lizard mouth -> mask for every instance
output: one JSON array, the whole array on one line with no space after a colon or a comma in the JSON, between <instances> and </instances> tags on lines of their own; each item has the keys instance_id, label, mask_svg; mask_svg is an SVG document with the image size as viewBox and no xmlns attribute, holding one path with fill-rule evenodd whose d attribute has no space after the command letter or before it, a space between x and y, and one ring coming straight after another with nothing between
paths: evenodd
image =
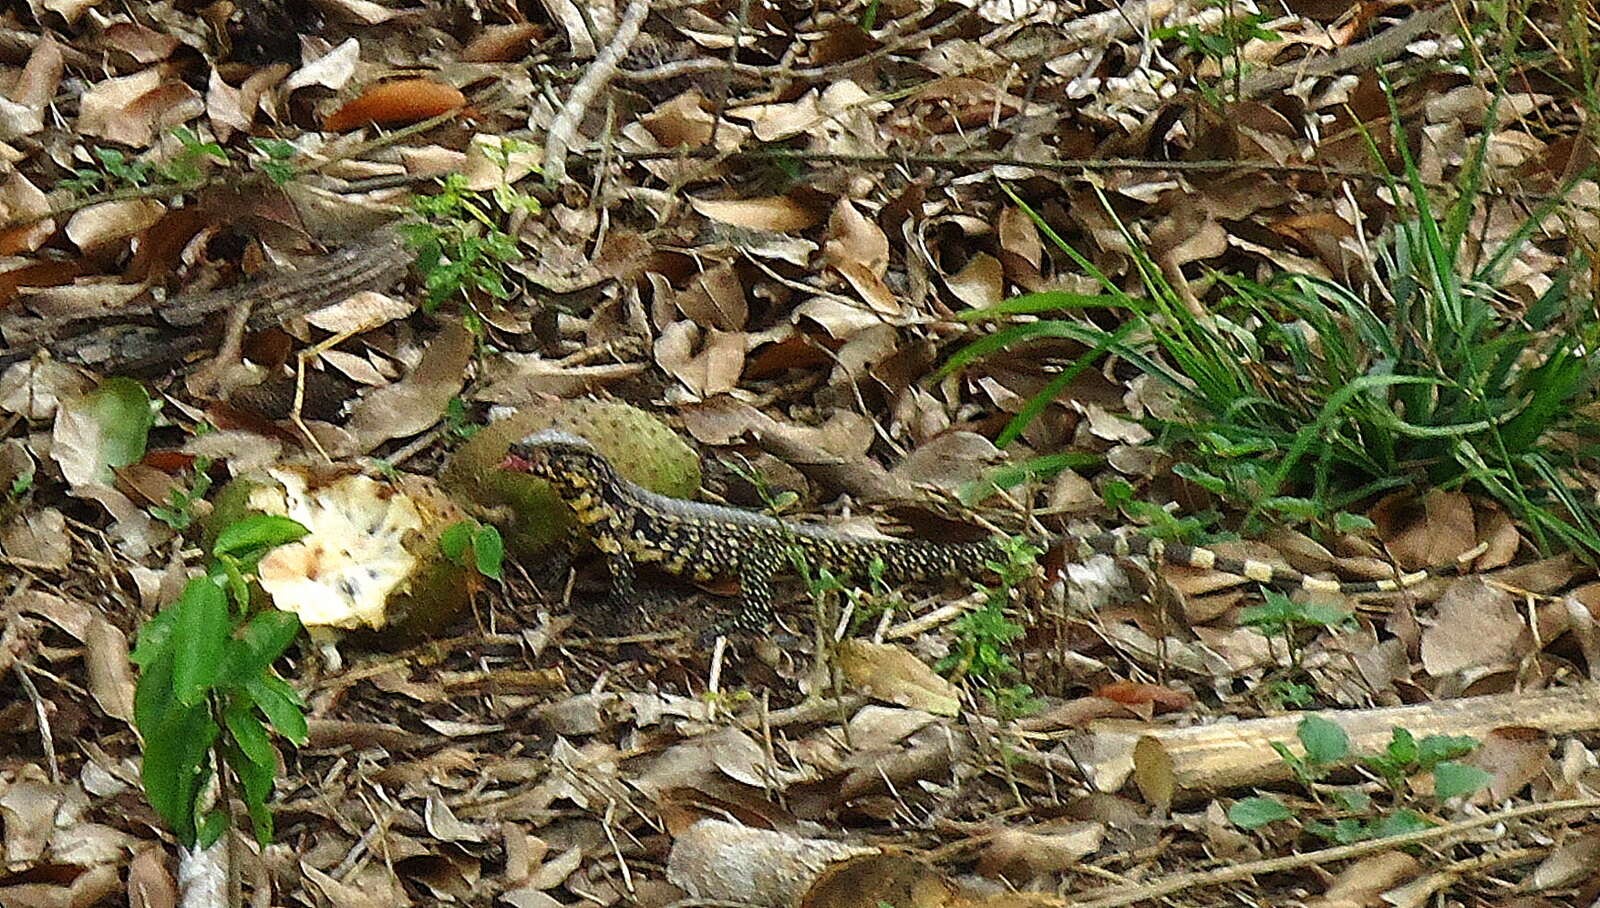
<instances>
[{"instance_id":1,"label":"lizard mouth","mask_svg":"<svg viewBox=\"0 0 1600 908\"><path fill-rule=\"evenodd\" d=\"M536 465L533 460L513 452L506 456L499 466L500 470L531 474L536 473Z\"/></svg>"}]
</instances>

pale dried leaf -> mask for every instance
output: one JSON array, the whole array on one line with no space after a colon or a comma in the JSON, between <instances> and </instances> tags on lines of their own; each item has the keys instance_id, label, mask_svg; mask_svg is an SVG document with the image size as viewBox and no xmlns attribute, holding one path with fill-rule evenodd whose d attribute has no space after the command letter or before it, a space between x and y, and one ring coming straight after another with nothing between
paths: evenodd
<instances>
[{"instance_id":1,"label":"pale dried leaf","mask_svg":"<svg viewBox=\"0 0 1600 908\"><path fill-rule=\"evenodd\" d=\"M953 716L959 713L959 692L948 680L935 673L924 663L906 650L891 644L875 644L852 638L841 643L837 654L839 667L852 687L875 698L936 715Z\"/></svg>"}]
</instances>

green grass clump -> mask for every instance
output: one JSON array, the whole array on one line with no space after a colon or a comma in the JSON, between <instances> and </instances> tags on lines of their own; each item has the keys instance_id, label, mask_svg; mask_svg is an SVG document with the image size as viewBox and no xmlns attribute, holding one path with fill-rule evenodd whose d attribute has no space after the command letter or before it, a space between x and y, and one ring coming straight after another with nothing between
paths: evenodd
<instances>
[{"instance_id":1,"label":"green grass clump","mask_svg":"<svg viewBox=\"0 0 1600 908\"><path fill-rule=\"evenodd\" d=\"M1488 135L1463 169L1454 203L1438 213L1398 132L1404 170L1388 187L1396 198L1411 197L1413 208L1379 237L1375 280L1360 288L1317 277L1282 273L1262 282L1218 274L1221 295L1204 315L1193 312L1130 234L1144 296L1136 298L1117 287L1029 210L1043 231L1106 290L1103 294L1033 294L969 314L970 318L1100 307L1122 310L1131 316L1114 332L1077 319L1045 318L1008 326L960 351L946 367L959 368L989 353L1039 339L1073 339L1090 349L1025 406L998 440L1007 444L1082 371L1111 353L1175 389L1183 416L1147 422L1181 459L1174 471L1246 511L1246 533L1269 521L1291 524L1310 522L1346 532L1362 524L1343 512L1390 490L1461 489L1493 497L1517 518L1540 546L1600 555L1600 513L1581 489L1579 475L1600 433L1593 414L1600 360L1593 357L1600 329L1580 280L1589 263L1575 255L1540 299L1523 307L1502 290L1509 264L1565 193L1534 211L1501 246L1474 254L1473 214L1483 202L1482 168Z\"/></svg>"}]
</instances>

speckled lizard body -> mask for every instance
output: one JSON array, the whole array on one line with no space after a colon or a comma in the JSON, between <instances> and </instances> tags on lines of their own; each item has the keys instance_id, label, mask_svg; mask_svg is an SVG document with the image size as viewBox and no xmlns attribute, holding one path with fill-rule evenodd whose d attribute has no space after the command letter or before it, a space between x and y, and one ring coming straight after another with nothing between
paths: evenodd
<instances>
[{"instance_id":1,"label":"speckled lizard body","mask_svg":"<svg viewBox=\"0 0 1600 908\"><path fill-rule=\"evenodd\" d=\"M764 630L771 617L772 579L792 566L790 553L797 549L811 564L853 577L865 577L874 561L881 560L885 583L896 584L984 574L990 561L1004 560L1005 552L998 538L966 543L943 543L849 534L817 526L784 521L758 512L667 497L648 491L617 474L608 460L583 437L548 429L532 434L512 446L503 468L543 477L572 509L594 547L606 556L614 596L624 600L633 593L636 563L655 563L671 573L703 581L732 576L740 582L740 607L732 626L755 633ZM1426 571L1380 580L1347 583L1321 579L1259 561L1231 559L1204 548L1163 542L1153 537L1104 533L1067 538L1076 555L1141 555L1168 564L1218 570L1272 586L1355 594L1395 591L1430 576Z\"/></svg>"}]
</instances>

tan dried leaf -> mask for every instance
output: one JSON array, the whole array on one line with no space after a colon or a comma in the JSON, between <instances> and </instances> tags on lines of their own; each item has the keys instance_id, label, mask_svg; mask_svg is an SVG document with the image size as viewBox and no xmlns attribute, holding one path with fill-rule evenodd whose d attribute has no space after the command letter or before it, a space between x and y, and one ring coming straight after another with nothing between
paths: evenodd
<instances>
[{"instance_id":1,"label":"tan dried leaf","mask_svg":"<svg viewBox=\"0 0 1600 908\"><path fill-rule=\"evenodd\" d=\"M471 334L458 322L450 322L429 344L418 366L401 382L374 390L355 405L347 426L353 432L362 451L368 451L387 440L417 434L437 422L443 415L450 399L459 394L466 381L474 343Z\"/></svg>"},{"instance_id":2,"label":"tan dried leaf","mask_svg":"<svg viewBox=\"0 0 1600 908\"><path fill-rule=\"evenodd\" d=\"M64 516L61 511L52 506L39 509L25 511L15 516L0 529L0 551L13 558L30 562L44 569L61 570L68 565L71 555L71 547ZM1 488L9 488L11 483L7 482Z\"/></svg>"},{"instance_id":3,"label":"tan dried leaf","mask_svg":"<svg viewBox=\"0 0 1600 908\"><path fill-rule=\"evenodd\" d=\"M1437 678L1465 669L1513 664L1527 653L1532 643L1532 637L1509 593L1476 579L1464 579L1451 584L1437 602L1435 622L1424 630L1421 640L1421 657L1425 671Z\"/></svg>"},{"instance_id":4,"label":"tan dried leaf","mask_svg":"<svg viewBox=\"0 0 1600 908\"><path fill-rule=\"evenodd\" d=\"M675 296L674 302L683 315L700 327L729 332L743 330L748 318L748 311L745 288L732 264L724 264L702 272L691 279L688 287Z\"/></svg>"},{"instance_id":5,"label":"tan dried leaf","mask_svg":"<svg viewBox=\"0 0 1600 908\"><path fill-rule=\"evenodd\" d=\"M838 652L838 663L841 671L852 686L871 697L937 715L953 716L959 713L959 692L948 680L940 676L910 652L892 644L876 644L855 638L842 642Z\"/></svg>"},{"instance_id":6,"label":"tan dried leaf","mask_svg":"<svg viewBox=\"0 0 1600 908\"><path fill-rule=\"evenodd\" d=\"M976 872L990 878L1002 876L1019 879L1064 872L1075 866L1084 858L1100 850L1106 830L1105 824L1095 822L1064 822L1033 826L1027 829L1003 828L992 835L979 855Z\"/></svg>"},{"instance_id":7,"label":"tan dried leaf","mask_svg":"<svg viewBox=\"0 0 1600 908\"><path fill-rule=\"evenodd\" d=\"M978 253L956 274L947 278L946 282L953 295L968 306L977 309L991 307L998 304L1004 297L1004 269L999 260L986 253Z\"/></svg>"},{"instance_id":8,"label":"tan dried leaf","mask_svg":"<svg viewBox=\"0 0 1600 908\"><path fill-rule=\"evenodd\" d=\"M157 132L182 123L205 112L205 104L201 95L181 80L171 77L163 67L153 67L128 76L105 79L89 88L82 97L78 122L78 132L141 148L149 145Z\"/></svg>"},{"instance_id":9,"label":"tan dried leaf","mask_svg":"<svg viewBox=\"0 0 1600 908\"><path fill-rule=\"evenodd\" d=\"M770 196L746 199L690 199L690 205L697 212L707 218L747 229L783 233L800 231L812 227L818 220L816 212L787 196Z\"/></svg>"},{"instance_id":10,"label":"tan dried leaf","mask_svg":"<svg viewBox=\"0 0 1600 908\"><path fill-rule=\"evenodd\" d=\"M89 252L136 234L157 223L167 211L162 203L152 199L131 199L100 203L79 210L70 217L65 229L68 238L84 252Z\"/></svg>"},{"instance_id":11,"label":"tan dried leaf","mask_svg":"<svg viewBox=\"0 0 1600 908\"><path fill-rule=\"evenodd\" d=\"M678 321L667 326L654 345L654 357L657 364L680 382L697 397L707 397L733 390L743 370L745 353L743 332L727 332L711 329L704 331L689 321ZM697 353L694 349L703 336L704 342Z\"/></svg>"}]
</instances>

